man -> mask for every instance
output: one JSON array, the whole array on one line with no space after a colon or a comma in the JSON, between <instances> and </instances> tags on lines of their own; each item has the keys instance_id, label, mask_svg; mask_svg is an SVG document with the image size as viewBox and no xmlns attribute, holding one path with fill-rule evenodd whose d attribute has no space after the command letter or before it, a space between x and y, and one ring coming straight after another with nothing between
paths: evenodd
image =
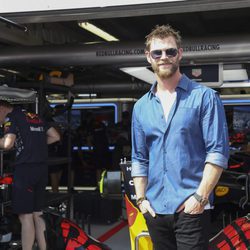
<instances>
[{"instance_id":1,"label":"man","mask_svg":"<svg viewBox=\"0 0 250 250\"><path fill-rule=\"evenodd\" d=\"M190 249L197 250L207 249L208 243L210 218L208 213L212 207L212 192L222 172L227 166L229 153L227 127L223 106L216 92L191 80L180 72L179 65L182 57L181 38L178 32L167 25L165 26L157 26L146 38L146 56L154 71L157 80L149 92L144 95L134 106L132 121L132 175L136 192L138 206L144 215L155 250L168 250L177 249L186 250Z\"/></svg>"},{"instance_id":2,"label":"man","mask_svg":"<svg viewBox=\"0 0 250 250\"><path fill-rule=\"evenodd\" d=\"M47 162L48 153L47 150L47 145L55 142L59 140L60 136L54 128L48 128L44 121L37 115L13 106L7 102L0 100L0 124L4 124L4 137L0 139L0 148L7 150L12 149L15 144L16 156L14 166L14 176L12 202L13 209L13 213L18 214L21 224L21 232L22 250L31 250L36 238L40 250L46 250L45 229L45 224L43 219L41 210L44 204L45 190L48 175Z\"/></svg>"}]
</instances>

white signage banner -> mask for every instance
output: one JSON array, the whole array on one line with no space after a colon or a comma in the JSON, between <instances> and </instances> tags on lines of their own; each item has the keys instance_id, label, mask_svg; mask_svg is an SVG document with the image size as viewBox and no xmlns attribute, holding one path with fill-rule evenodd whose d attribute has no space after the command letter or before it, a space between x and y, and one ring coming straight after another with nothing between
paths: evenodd
<instances>
[{"instance_id":1,"label":"white signage banner","mask_svg":"<svg viewBox=\"0 0 250 250\"><path fill-rule=\"evenodd\" d=\"M183 0L125 0L127 1L121 0L65 0L26 0L21 0L23 1L15 0L0 0L0 13L28 12L39 11L47 11L58 10L87 8L104 7L108 7L123 6L141 4L150 4L168 2L172 2L185 1Z\"/></svg>"}]
</instances>

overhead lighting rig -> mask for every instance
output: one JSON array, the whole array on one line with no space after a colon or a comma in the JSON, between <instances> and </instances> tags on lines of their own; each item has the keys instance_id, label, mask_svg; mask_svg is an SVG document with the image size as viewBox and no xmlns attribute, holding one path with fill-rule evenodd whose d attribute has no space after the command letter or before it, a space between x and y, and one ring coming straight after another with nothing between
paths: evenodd
<instances>
[{"instance_id":1,"label":"overhead lighting rig","mask_svg":"<svg viewBox=\"0 0 250 250\"><path fill-rule=\"evenodd\" d=\"M97 36L98 36L105 40L110 42L111 41L119 41L119 39L110 34L96 26L88 22L78 22L78 25L82 28L96 35Z\"/></svg>"}]
</instances>

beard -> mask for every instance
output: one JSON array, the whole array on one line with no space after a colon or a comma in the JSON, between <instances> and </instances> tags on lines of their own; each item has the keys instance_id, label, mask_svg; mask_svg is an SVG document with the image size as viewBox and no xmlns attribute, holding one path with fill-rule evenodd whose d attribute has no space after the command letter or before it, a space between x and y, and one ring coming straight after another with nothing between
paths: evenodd
<instances>
[{"instance_id":1,"label":"beard","mask_svg":"<svg viewBox=\"0 0 250 250\"><path fill-rule=\"evenodd\" d=\"M162 63L166 63L170 64L170 67L166 68L161 67L156 63L155 62L151 65L153 70L157 75L159 78L163 79L167 79L174 75L178 69L179 67L179 63L178 59L175 61L165 61Z\"/></svg>"}]
</instances>

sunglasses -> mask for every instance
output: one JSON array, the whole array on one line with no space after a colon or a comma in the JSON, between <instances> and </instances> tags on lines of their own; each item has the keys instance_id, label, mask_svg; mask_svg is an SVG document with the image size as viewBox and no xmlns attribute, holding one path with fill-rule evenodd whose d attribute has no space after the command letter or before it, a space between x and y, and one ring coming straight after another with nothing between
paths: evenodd
<instances>
[{"instance_id":1,"label":"sunglasses","mask_svg":"<svg viewBox=\"0 0 250 250\"><path fill-rule=\"evenodd\" d=\"M159 59L161 58L164 51L165 51L166 56L169 58L175 57L178 53L178 49L174 48L168 48L170 49L158 50L152 50L150 53L150 54L153 59Z\"/></svg>"}]
</instances>

